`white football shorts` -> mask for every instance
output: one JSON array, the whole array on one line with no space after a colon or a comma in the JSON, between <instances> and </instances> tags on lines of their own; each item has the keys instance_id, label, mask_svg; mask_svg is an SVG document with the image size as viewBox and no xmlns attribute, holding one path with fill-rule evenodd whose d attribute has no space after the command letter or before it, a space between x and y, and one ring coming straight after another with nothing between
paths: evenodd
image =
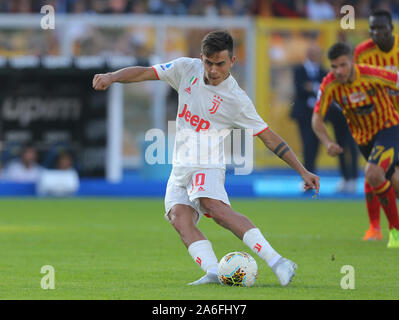
<instances>
[{"instance_id":1,"label":"white football shorts","mask_svg":"<svg viewBox=\"0 0 399 320\"><path fill-rule=\"evenodd\" d=\"M219 200L230 206L230 204L227 193L224 186L225 180L225 169L203 169L194 172L186 186L180 186L175 183L173 175L170 176L167 185L165 197L165 217L169 222L169 218L168 214L172 207L178 204L182 204L190 206L199 214L196 223L198 223L202 215L206 214L205 209L201 206L199 198L204 197Z\"/></svg>"}]
</instances>

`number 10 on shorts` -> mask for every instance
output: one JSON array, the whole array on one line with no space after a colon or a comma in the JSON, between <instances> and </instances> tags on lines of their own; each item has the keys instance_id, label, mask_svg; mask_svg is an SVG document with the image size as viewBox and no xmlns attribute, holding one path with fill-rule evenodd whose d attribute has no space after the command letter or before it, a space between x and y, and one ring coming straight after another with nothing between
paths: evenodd
<instances>
[{"instance_id":1,"label":"number 10 on shorts","mask_svg":"<svg viewBox=\"0 0 399 320\"><path fill-rule=\"evenodd\" d=\"M195 185L193 181L192 182L192 189L190 191L190 195L193 192L194 188L195 187L199 189L196 191L204 191L206 190L202 187L205 183L205 173L199 173L195 175Z\"/></svg>"}]
</instances>

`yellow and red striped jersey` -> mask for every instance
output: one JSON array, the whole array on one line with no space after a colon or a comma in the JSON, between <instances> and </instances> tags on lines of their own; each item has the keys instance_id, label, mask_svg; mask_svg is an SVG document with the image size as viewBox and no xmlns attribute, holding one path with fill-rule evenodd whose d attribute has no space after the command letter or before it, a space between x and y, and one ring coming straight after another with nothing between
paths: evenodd
<instances>
[{"instance_id":1,"label":"yellow and red striped jersey","mask_svg":"<svg viewBox=\"0 0 399 320\"><path fill-rule=\"evenodd\" d=\"M399 71L399 36L395 34L395 40L394 45L389 52L385 52L380 49L371 39L364 41L358 45L355 49L354 54L357 64L367 64L382 67L394 71ZM389 94L393 102L395 108L399 111L399 91L393 91L388 89Z\"/></svg>"},{"instance_id":2,"label":"yellow and red striped jersey","mask_svg":"<svg viewBox=\"0 0 399 320\"><path fill-rule=\"evenodd\" d=\"M386 89L399 90L399 77L398 73L381 68L368 65L360 65L354 64L354 69L356 73L356 78L352 83L341 84L331 72L325 76L320 87L314 111L324 117L330 105L333 101L341 107L347 121L350 130L357 144L362 145L368 144L378 131L399 124L399 114L395 109Z\"/></svg>"}]
</instances>

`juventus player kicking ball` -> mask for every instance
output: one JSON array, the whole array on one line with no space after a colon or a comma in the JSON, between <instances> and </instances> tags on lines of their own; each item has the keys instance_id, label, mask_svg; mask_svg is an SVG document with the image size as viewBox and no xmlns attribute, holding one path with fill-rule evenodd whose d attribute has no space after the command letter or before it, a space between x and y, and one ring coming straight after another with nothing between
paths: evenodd
<instances>
[{"instance_id":1,"label":"juventus player kicking ball","mask_svg":"<svg viewBox=\"0 0 399 320\"><path fill-rule=\"evenodd\" d=\"M273 249L260 230L245 216L233 210L224 187L225 175L225 166L222 152L216 161L203 158L216 153L223 145L223 140L233 128L252 129L255 136L259 137L265 145L301 175L306 190L314 189L317 194L319 190L319 177L306 170L282 138L272 131L258 114L252 102L229 72L235 61L233 54L233 39L227 31L214 31L207 34L202 41L200 59L180 58L164 64L160 64L149 67L129 67L110 73L94 75L93 88L97 90L106 90L113 82L128 83L149 80L164 80L178 92L178 107L172 172L168 181L165 198L165 216L179 234L190 255L206 274L198 280L189 284L194 285L209 283L218 283L217 274L218 261L210 242L197 226L201 216L205 214L223 227L228 229L246 244L254 252L267 263L276 275L282 286L287 286L295 274L296 264L282 256ZM187 158L180 149L197 149L199 145L199 151L208 150ZM201 145L205 139L200 139L203 134L210 134L212 139L206 139L206 146ZM187 148L187 139L179 139L179 135L189 137L189 148ZM219 136L212 137L217 132Z\"/></svg>"}]
</instances>

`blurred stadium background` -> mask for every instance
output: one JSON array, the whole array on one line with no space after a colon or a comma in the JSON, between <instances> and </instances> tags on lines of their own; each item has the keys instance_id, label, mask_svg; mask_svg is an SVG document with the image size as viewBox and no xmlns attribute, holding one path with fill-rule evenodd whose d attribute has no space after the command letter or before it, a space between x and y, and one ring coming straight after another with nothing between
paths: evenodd
<instances>
[{"instance_id":1,"label":"blurred stadium background","mask_svg":"<svg viewBox=\"0 0 399 320\"><path fill-rule=\"evenodd\" d=\"M305 60L307 48L316 43L324 51L337 40L346 40L355 45L368 38L367 17L372 9L387 8L392 12L395 22L399 17L399 1L352 0L350 1L304 0L107 0L0 0L0 77L2 81L0 100L1 159L2 171L0 190L2 196L34 196L41 192L35 181L11 181L5 173L8 164L20 155L23 146L29 141L38 152L37 162L45 169L55 169L57 156L66 153L72 156L72 166L79 176L79 189L72 194L79 196L163 196L170 165L149 166L144 160L145 147L144 134L150 128L160 128L166 132L169 121L176 120L177 96L173 90L160 81L126 85L114 85L106 92L95 92L90 85L94 73L109 71L132 65L150 65L183 56L199 57L201 39L209 31L222 28L230 30L236 41L237 62L233 71L235 77L253 100L260 114L289 144L301 158L302 152L296 124L289 116L294 97L293 66ZM309 197L301 192L299 178L279 159L255 140L255 170L250 176L234 176L229 168L226 186L230 196L289 197ZM321 197L362 197L362 176L361 171L356 192L348 195L334 192L339 179L338 160L328 157L322 148L318 158L318 172L322 177ZM349 4L355 8L356 21L355 30L342 30L340 23L342 6ZM45 4L55 8L55 29L42 30L40 22L44 15L39 12ZM49 181L63 179L53 175Z\"/></svg>"}]
</instances>

